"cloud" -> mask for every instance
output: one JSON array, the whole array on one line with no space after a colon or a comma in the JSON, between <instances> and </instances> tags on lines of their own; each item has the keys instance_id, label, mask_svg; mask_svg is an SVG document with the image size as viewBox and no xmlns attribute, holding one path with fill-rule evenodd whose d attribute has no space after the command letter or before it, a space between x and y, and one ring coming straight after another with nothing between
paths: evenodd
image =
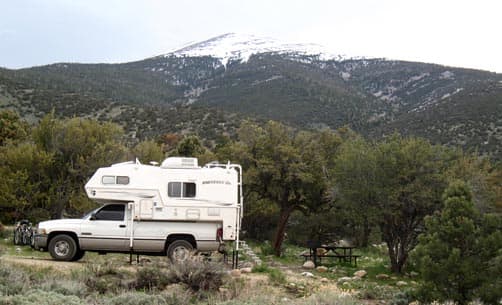
<instances>
[{"instance_id":1,"label":"cloud","mask_svg":"<svg viewBox=\"0 0 502 305\"><path fill-rule=\"evenodd\" d=\"M11 36L15 34L15 31L11 29L0 29L0 37L5 36Z\"/></svg>"},{"instance_id":2,"label":"cloud","mask_svg":"<svg viewBox=\"0 0 502 305\"><path fill-rule=\"evenodd\" d=\"M24 66L62 61L101 62L131 61L165 53L189 42L200 41L229 32L246 33L277 38L281 40L325 45L337 53L423 61L492 70L502 72L502 63L499 59L502 49L502 40L497 39L502 23L498 15L502 9L502 1L482 0L475 2L467 0L430 0L414 1L390 0L362 0L344 1L322 0L238 0L195 0L173 1L149 0L55 0L51 1L35 0L5 2L0 11L0 66Z\"/></svg>"}]
</instances>

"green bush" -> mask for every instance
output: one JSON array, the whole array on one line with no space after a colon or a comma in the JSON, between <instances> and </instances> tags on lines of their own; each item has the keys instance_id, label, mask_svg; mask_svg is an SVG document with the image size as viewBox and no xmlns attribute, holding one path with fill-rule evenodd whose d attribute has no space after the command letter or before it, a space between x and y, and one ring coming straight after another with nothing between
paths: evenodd
<instances>
[{"instance_id":1,"label":"green bush","mask_svg":"<svg viewBox=\"0 0 502 305\"><path fill-rule=\"evenodd\" d=\"M357 290L357 295L356 293L357 298L362 299L383 300L387 300L391 298L397 289L386 285L379 285L378 283L362 280L357 280L355 281L350 281L345 285L343 285L344 289L352 290L353 289Z\"/></svg>"},{"instance_id":2,"label":"green bush","mask_svg":"<svg viewBox=\"0 0 502 305\"><path fill-rule=\"evenodd\" d=\"M178 300L167 300L163 297L159 295L148 294L141 292L128 292L111 298L105 301L105 305L163 305L180 304L176 302Z\"/></svg>"},{"instance_id":3,"label":"green bush","mask_svg":"<svg viewBox=\"0 0 502 305\"><path fill-rule=\"evenodd\" d=\"M41 290L55 292L64 295L72 295L81 297L85 296L87 292L86 284L78 281L65 280L57 279L53 279L51 280L47 279L39 286Z\"/></svg>"},{"instance_id":4,"label":"green bush","mask_svg":"<svg viewBox=\"0 0 502 305\"><path fill-rule=\"evenodd\" d=\"M90 291L95 291L101 294L112 292L116 293L123 289L129 289L129 282L133 280L128 278L128 273L119 270L111 264L99 265L101 264L87 264L85 272L84 282Z\"/></svg>"},{"instance_id":5,"label":"green bush","mask_svg":"<svg viewBox=\"0 0 502 305\"><path fill-rule=\"evenodd\" d=\"M272 295L257 295L256 297L249 299L234 299L228 300L225 302L217 304L219 305L260 305L277 304L277 302ZM283 304L287 304L289 303L285 303Z\"/></svg>"},{"instance_id":6,"label":"green bush","mask_svg":"<svg viewBox=\"0 0 502 305\"><path fill-rule=\"evenodd\" d=\"M135 287L138 289L162 289L166 285L170 283L170 278L168 273L162 269L153 267L144 267L146 268L139 269L136 275L136 280Z\"/></svg>"},{"instance_id":7,"label":"green bush","mask_svg":"<svg viewBox=\"0 0 502 305\"><path fill-rule=\"evenodd\" d=\"M258 273L267 273L271 282L275 284L283 284L287 281L285 276L279 269L271 268L263 264L260 265L256 265L252 270L252 271Z\"/></svg>"},{"instance_id":8,"label":"green bush","mask_svg":"<svg viewBox=\"0 0 502 305\"><path fill-rule=\"evenodd\" d=\"M184 283L194 291L205 290L203 291L216 290L222 286L225 273L222 265L211 262L202 261L197 258L193 258L181 263L173 264L171 266L168 273L168 281L171 283Z\"/></svg>"},{"instance_id":9,"label":"green bush","mask_svg":"<svg viewBox=\"0 0 502 305\"><path fill-rule=\"evenodd\" d=\"M270 268L268 266L264 264L259 264L261 265L256 265L252 268L252 272L259 273L265 273L269 272Z\"/></svg>"},{"instance_id":10,"label":"green bush","mask_svg":"<svg viewBox=\"0 0 502 305\"><path fill-rule=\"evenodd\" d=\"M0 299L0 305L81 305L86 304L85 301L76 296L69 296L61 294L56 292L39 290L30 290L26 293L13 295L14 296L7 296Z\"/></svg>"},{"instance_id":11,"label":"green bush","mask_svg":"<svg viewBox=\"0 0 502 305\"><path fill-rule=\"evenodd\" d=\"M14 295L22 292L23 291L27 290L30 285L30 276L24 270L20 269L16 269L1 262L0 263L0 290L6 295Z\"/></svg>"},{"instance_id":12,"label":"green bush","mask_svg":"<svg viewBox=\"0 0 502 305\"><path fill-rule=\"evenodd\" d=\"M106 275L115 275L119 273L117 266L111 263L99 264L88 263L85 267L85 272L89 274L91 274L97 277L103 276Z\"/></svg>"},{"instance_id":13,"label":"green bush","mask_svg":"<svg viewBox=\"0 0 502 305\"><path fill-rule=\"evenodd\" d=\"M286 278L284 274L281 270L273 268L270 268L268 273L270 281L275 284L280 284L278 285L285 284L286 282Z\"/></svg>"},{"instance_id":14,"label":"green bush","mask_svg":"<svg viewBox=\"0 0 502 305\"><path fill-rule=\"evenodd\" d=\"M360 302L352 297L348 296L340 295L340 292L324 291L326 292L321 292L310 296L310 297L298 299L291 303L293 305L314 305L312 304L319 305L360 305Z\"/></svg>"},{"instance_id":15,"label":"green bush","mask_svg":"<svg viewBox=\"0 0 502 305\"><path fill-rule=\"evenodd\" d=\"M226 281L223 287L222 285L222 287L227 292L221 295L223 301L224 300L229 300L237 298L242 292L245 288L246 284L245 280L242 278L234 278L230 281Z\"/></svg>"},{"instance_id":16,"label":"green bush","mask_svg":"<svg viewBox=\"0 0 502 305\"><path fill-rule=\"evenodd\" d=\"M274 250L271 244L268 240L265 240L264 242L259 245L261 255L272 255L274 254Z\"/></svg>"},{"instance_id":17,"label":"green bush","mask_svg":"<svg viewBox=\"0 0 502 305\"><path fill-rule=\"evenodd\" d=\"M394 294L390 302L390 305L407 305L411 303L414 299L413 293L409 290L403 290L405 291L400 291Z\"/></svg>"}]
</instances>

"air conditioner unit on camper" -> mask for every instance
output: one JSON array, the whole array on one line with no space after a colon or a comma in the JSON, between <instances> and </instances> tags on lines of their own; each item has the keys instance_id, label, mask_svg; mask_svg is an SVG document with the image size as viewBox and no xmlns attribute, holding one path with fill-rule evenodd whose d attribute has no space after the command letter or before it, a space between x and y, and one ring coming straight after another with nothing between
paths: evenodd
<instances>
[{"instance_id":1,"label":"air conditioner unit on camper","mask_svg":"<svg viewBox=\"0 0 502 305\"><path fill-rule=\"evenodd\" d=\"M198 168L198 162L197 158L176 157L171 157L164 160L161 165L162 168Z\"/></svg>"}]
</instances>

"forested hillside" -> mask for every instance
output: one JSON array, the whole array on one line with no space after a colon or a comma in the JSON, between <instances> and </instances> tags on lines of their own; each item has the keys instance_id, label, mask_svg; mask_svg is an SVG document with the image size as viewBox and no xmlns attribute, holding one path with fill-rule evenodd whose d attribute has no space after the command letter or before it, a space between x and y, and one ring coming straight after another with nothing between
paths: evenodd
<instances>
[{"instance_id":1,"label":"forested hillside","mask_svg":"<svg viewBox=\"0 0 502 305\"><path fill-rule=\"evenodd\" d=\"M34 122L53 109L57 116L66 117L78 116L96 118L102 121L112 120L124 127L127 137L152 138L165 132L198 133L203 139L214 140L218 134L233 134L240 121L246 117L262 120L275 119L296 127L314 129L348 127L374 139L395 132L424 137L436 143L458 146L500 159L502 149L502 78L500 74L428 64L377 59L358 59L324 60L318 56L292 53L261 53L252 55L246 61L230 60L223 65L219 59L209 56L199 57L177 56L170 54L124 64L75 64L65 63L19 70L0 69L0 107L15 109L30 122Z\"/></svg>"}]
</instances>

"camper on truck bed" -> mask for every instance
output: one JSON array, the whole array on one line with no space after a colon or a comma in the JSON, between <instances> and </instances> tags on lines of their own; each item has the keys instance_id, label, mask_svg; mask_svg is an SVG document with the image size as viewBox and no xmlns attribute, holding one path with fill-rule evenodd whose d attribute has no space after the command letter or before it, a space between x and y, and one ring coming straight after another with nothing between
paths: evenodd
<instances>
[{"instance_id":1,"label":"camper on truck bed","mask_svg":"<svg viewBox=\"0 0 502 305\"><path fill-rule=\"evenodd\" d=\"M225 252L224 241L238 241L242 214L242 170L239 165L211 163L199 168L197 158L186 158L177 157L165 159L160 166L142 164L137 161L121 163L98 169L85 186L88 197L103 206L85 215L82 219L63 219L40 222L34 240L34 248L48 251L55 260L74 261L83 257L85 251L93 251L101 253L114 252L161 255L167 255L173 261L184 261L192 251L208 252L213 251Z\"/></svg>"}]
</instances>

